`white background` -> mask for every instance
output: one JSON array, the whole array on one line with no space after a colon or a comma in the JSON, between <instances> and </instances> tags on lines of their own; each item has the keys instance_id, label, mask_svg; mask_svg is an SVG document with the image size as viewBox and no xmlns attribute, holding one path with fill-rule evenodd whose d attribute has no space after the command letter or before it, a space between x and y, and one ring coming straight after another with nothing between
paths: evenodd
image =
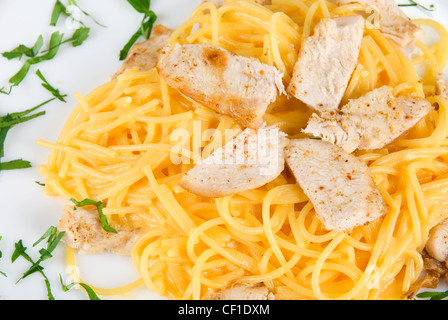
<instances>
[{"instance_id":1,"label":"white background","mask_svg":"<svg viewBox=\"0 0 448 320\"><path fill-rule=\"evenodd\" d=\"M45 196L36 181L44 181L37 171L38 165L45 164L49 151L36 146L36 138L52 142L56 140L67 118L76 104L73 94L78 91L84 96L98 86L108 81L110 77L121 64L118 58L120 50L139 26L142 17L124 0L77 0L80 6L107 27L103 28L95 24L87 17L81 18L91 29L90 36L82 46L74 48L68 45L61 47L55 59L33 66L24 81L8 96L0 94L0 116L30 108L52 97L41 85L35 73L38 67L49 82L67 96L67 103L54 101L42 108L48 114L11 129L6 140L4 162L21 158L32 162L33 167L29 169L0 172L0 237L0 249L3 253L0 263L0 270L7 274L7 278L0 275L0 299L47 299L43 278L37 273L15 284L22 274L31 265L20 257L13 265L10 258L16 242L20 240L27 246L32 257L38 257L37 252L31 249L32 244L51 226L56 226L62 211L62 203L57 199ZM68 38L73 32L62 17L56 27L48 26L55 0L2 0L0 4L0 53L11 50L21 43L31 47L39 35L43 35L46 45L52 32L59 30ZM105 254L97 256L79 256L81 277L86 282L99 287L108 288L126 284L138 278L130 259ZM179 27L201 0L152 0L152 8L159 17L157 23L162 23L171 28ZM62 292L58 276L66 277L64 245L56 249L53 257L42 264L52 284L52 290L56 300L69 299L86 299L87 295L81 290L72 290L66 293ZM448 3L444 0L419 0L426 4L434 3L437 7L437 12L429 14L413 8L406 8L406 12L413 17L430 17L447 25ZM9 78L19 70L23 61L10 61L0 56L0 88L8 83ZM158 299L159 297L144 290L139 290L133 295L112 298L131 298ZM399 0L400 4L407 0Z\"/></svg>"}]
</instances>

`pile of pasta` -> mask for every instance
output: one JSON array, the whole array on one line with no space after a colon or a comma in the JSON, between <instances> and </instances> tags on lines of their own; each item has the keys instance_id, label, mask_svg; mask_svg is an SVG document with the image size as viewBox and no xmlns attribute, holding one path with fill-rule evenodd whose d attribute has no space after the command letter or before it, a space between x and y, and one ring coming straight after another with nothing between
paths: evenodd
<instances>
[{"instance_id":1,"label":"pile of pasta","mask_svg":"<svg viewBox=\"0 0 448 320\"><path fill-rule=\"evenodd\" d=\"M348 232L327 231L316 217L313 206L287 170L273 181L260 188L217 199L201 198L178 187L179 180L195 163L235 137L243 129L231 118L211 111L168 87L155 68L149 71L129 70L85 96L75 95L79 102L55 143L39 141L40 146L52 149L47 164L40 167L40 173L46 177L45 191L47 195L79 200L88 198L103 202L110 225L142 230L142 234L133 247L132 258L141 278L133 284L114 290L99 290L99 294L123 293L143 284L151 291L171 299L207 299L211 293L239 284L263 284L274 293L276 299L403 299L424 270L422 254L430 229L448 216L448 108L447 100L436 94L436 78L444 70L448 56L448 34L440 24L428 19L417 19L415 23L439 35L433 43L416 42L414 53L411 57L375 28L366 28L358 62L342 103L384 85L393 86L395 95L412 94L425 98L433 104L433 110L411 130L385 148L371 152L356 152L369 166L373 177L390 209L382 218ZM279 69L284 75L284 84L289 82L303 38L312 34L313 28L322 18L366 13L365 5L353 4L338 6L327 0L273 0L271 5L263 6L251 1L234 0L217 9L212 3L202 3L181 26L173 32L169 42L209 44L222 47L239 55L256 58ZM291 138L303 137L302 131L312 111L297 100L282 95L268 109L264 119L268 125L276 125ZM180 140L172 135L180 129L191 133L191 138ZM69 255L72 264L75 255L72 249ZM181 161L172 161L175 154Z\"/></svg>"}]
</instances>

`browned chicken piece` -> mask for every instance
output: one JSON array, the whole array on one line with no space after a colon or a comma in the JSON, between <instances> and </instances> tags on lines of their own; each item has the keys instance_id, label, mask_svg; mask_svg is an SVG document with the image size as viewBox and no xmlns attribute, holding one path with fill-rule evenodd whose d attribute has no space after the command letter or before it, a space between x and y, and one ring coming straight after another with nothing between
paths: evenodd
<instances>
[{"instance_id":1,"label":"browned chicken piece","mask_svg":"<svg viewBox=\"0 0 448 320\"><path fill-rule=\"evenodd\" d=\"M314 136L342 147L346 152L351 153L357 149L362 150L373 150L382 148L393 141L414 126L419 121L427 115L431 109L431 103L422 98L411 96L394 97L391 90L388 86L383 86L370 92L359 98L350 101L337 112L329 112L323 113L319 117L316 113L311 116L306 127L303 132Z\"/></svg>"},{"instance_id":2,"label":"browned chicken piece","mask_svg":"<svg viewBox=\"0 0 448 320\"><path fill-rule=\"evenodd\" d=\"M210 299L213 300L275 300L275 297L273 293L269 291L269 289L263 285L239 285L213 294Z\"/></svg>"},{"instance_id":3,"label":"browned chicken piece","mask_svg":"<svg viewBox=\"0 0 448 320\"><path fill-rule=\"evenodd\" d=\"M422 254L424 265L424 269L423 276L418 280L413 283L409 291L405 294L403 298L408 299L412 299L424 288L429 288L433 289L437 288L439 284L441 279L445 278L446 285L448 282L448 273L447 262L441 262L428 255L427 251L423 250Z\"/></svg>"},{"instance_id":4,"label":"browned chicken piece","mask_svg":"<svg viewBox=\"0 0 448 320\"><path fill-rule=\"evenodd\" d=\"M139 234L139 231L133 230L117 229L117 233L106 232L102 228L98 212L96 207L75 208L67 205L57 227L59 232L65 231L62 241L74 249L78 249L80 253L89 254L96 254L104 252L109 252L120 255L130 255L131 249Z\"/></svg>"},{"instance_id":5,"label":"browned chicken piece","mask_svg":"<svg viewBox=\"0 0 448 320\"><path fill-rule=\"evenodd\" d=\"M201 2L210 2L214 4L218 8L224 5L225 4L225 0L204 0ZM252 0L255 2L262 5L268 5L272 4L272 0Z\"/></svg>"},{"instance_id":6,"label":"browned chicken piece","mask_svg":"<svg viewBox=\"0 0 448 320\"><path fill-rule=\"evenodd\" d=\"M430 230L429 237L425 247L429 255L438 261L443 262L447 261L448 255L448 219L442 222L434 227Z\"/></svg>"},{"instance_id":7,"label":"browned chicken piece","mask_svg":"<svg viewBox=\"0 0 448 320\"><path fill-rule=\"evenodd\" d=\"M444 76L443 74L439 74L437 77L436 82L436 94L439 95L444 96L442 97L448 98L448 84L444 78Z\"/></svg>"},{"instance_id":8,"label":"browned chicken piece","mask_svg":"<svg viewBox=\"0 0 448 320\"><path fill-rule=\"evenodd\" d=\"M261 126L263 122L263 117L270 103L274 102L279 94L284 92L281 72L274 67L263 63L256 59L236 55L219 47L201 44L180 45L176 44L173 48L167 48L162 51L162 55L157 67L160 75L164 78L168 85L178 90L186 96L207 107L220 113L230 116L243 126L255 129Z\"/></svg>"},{"instance_id":9,"label":"browned chicken piece","mask_svg":"<svg viewBox=\"0 0 448 320\"><path fill-rule=\"evenodd\" d=\"M300 100L312 108L320 112L336 110L342 100L352 74L357 64L364 32L364 20L360 15L329 19L324 19L315 27L313 35L304 39L299 54L288 89L288 93Z\"/></svg>"},{"instance_id":10,"label":"browned chicken piece","mask_svg":"<svg viewBox=\"0 0 448 320\"><path fill-rule=\"evenodd\" d=\"M374 13L378 14L378 21L375 21L375 16L372 22L377 22L379 28L384 34L395 42L401 47L405 47L414 42L415 40L420 38L424 33L422 29L411 21L409 17L400 9L395 0L337 0L337 5L342 5L350 3L360 3L368 6L367 8L372 10L367 13Z\"/></svg>"},{"instance_id":11,"label":"browned chicken piece","mask_svg":"<svg viewBox=\"0 0 448 320\"><path fill-rule=\"evenodd\" d=\"M262 186L278 177L284 169L284 149L288 142L285 134L276 127L259 128L258 131L251 129L246 129L234 139L228 143L223 147L218 149L188 172L182 178L179 185L190 192L206 197L222 197L257 188Z\"/></svg>"},{"instance_id":12,"label":"browned chicken piece","mask_svg":"<svg viewBox=\"0 0 448 320\"><path fill-rule=\"evenodd\" d=\"M387 212L388 208L378 188L372 178L369 168L363 161L351 154L346 153L343 149L330 143L318 140L305 138L291 140L285 151L286 162L297 182L313 204L317 217L324 225L327 230L345 231L349 232L355 227L376 220Z\"/></svg>"},{"instance_id":13,"label":"browned chicken piece","mask_svg":"<svg viewBox=\"0 0 448 320\"><path fill-rule=\"evenodd\" d=\"M161 51L166 45L172 32L172 30L162 25L156 25L153 30L152 35L148 40L135 44L130 50L126 59L121 66L115 73L115 77L123 73L126 69L137 68L141 71L146 71L155 67L158 63Z\"/></svg>"}]
</instances>

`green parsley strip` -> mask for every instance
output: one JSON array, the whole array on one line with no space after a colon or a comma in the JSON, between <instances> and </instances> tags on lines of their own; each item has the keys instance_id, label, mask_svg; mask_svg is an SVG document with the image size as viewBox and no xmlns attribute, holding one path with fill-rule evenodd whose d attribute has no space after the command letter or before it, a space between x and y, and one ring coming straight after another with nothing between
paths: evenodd
<instances>
[{"instance_id":1,"label":"green parsley strip","mask_svg":"<svg viewBox=\"0 0 448 320\"><path fill-rule=\"evenodd\" d=\"M87 293L89 297L90 300L101 300L97 295L93 289L91 287L84 283L78 282L73 282L67 285L64 284L61 274L60 277L60 282L62 286L63 291L66 292L70 290L73 286L78 285L82 287Z\"/></svg>"},{"instance_id":2,"label":"green parsley strip","mask_svg":"<svg viewBox=\"0 0 448 320\"><path fill-rule=\"evenodd\" d=\"M107 232L113 233L117 233L117 232L114 228L109 225L107 218L107 216L103 213L104 205L102 202L95 201L90 199L85 199L83 200L78 202L78 201L72 198L71 201L78 207L90 206L91 205L96 206L100 219L102 228Z\"/></svg>"},{"instance_id":3,"label":"green parsley strip","mask_svg":"<svg viewBox=\"0 0 448 320\"><path fill-rule=\"evenodd\" d=\"M47 243L47 247L39 249L40 256L38 260L34 261L26 252L27 248L23 244L22 240L19 240L15 245L15 250L10 258L13 263L20 257L22 257L26 260L31 263L31 267L19 278L16 284L30 275L39 272L43 277L46 285L47 291L47 295L49 300L55 300L51 290L50 282L48 278L43 271L44 269L41 265L42 262L52 257L52 253L56 248L63 236L64 236L65 232L58 233L56 227L52 226L33 244L33 248L45 239L48 238Z\"/></svg>"},{"instance_id":4,"label":"green parsley strip","mask_svg":"<svg viewBox=\"0 0 448 320\"><path fill-rule=\"evenodd\" d=\"M122 60L126 59L127 55L128 55L129 51L135 43L141 36L145 39L149 39L154 24L157 19L157 15L150 9L150 4L151 4L150 0L127 0L133 7L136 11L143 14L143 17L139 28L129 40L120 52L119 58Z\"/></svg>"}]
</instances>

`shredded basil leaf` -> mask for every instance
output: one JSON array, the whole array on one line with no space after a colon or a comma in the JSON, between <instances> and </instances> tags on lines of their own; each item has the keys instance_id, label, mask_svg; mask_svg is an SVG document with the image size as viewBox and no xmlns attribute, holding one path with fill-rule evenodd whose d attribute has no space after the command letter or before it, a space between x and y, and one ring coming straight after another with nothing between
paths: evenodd
<instances>
[{"instance_id":1,"label":"shredded basil leaf","mask_svg":"<svg viewBox=\"0 0 448 320\"><path fill-rule=\"evenodd\" d=\"M7 162L1 162L0 165L0 171L6 170L10 170L23 169L32 167L30 162L20 159L16 160L14 160Z\"/></svg>"},{"instance_id":2,"label":"shredded basil leaf","mask_svg":"<svg viewBox=\"0 0 448 320\"><path fill-rule=\"evenodd\" d=\"M48 237L47 243L47 247L39 250L40 257L36 262L26 253L27 247L24 246L22 240L19 240L15 245L15 250L12 255L11 259L12 263L16 261L18 257L22 257L26 260L31 263L31 267L27 271L23 273L22 277L18 279L16 284L30 275L39 272L43 276L47 290L47 295L49 300L55 300L51 290L50 282L48 278L43 271L44 269L41 265L42 262L52 257L52 253L56 248L65 233L64 231L57 234L57 227L52 226L33 244L33 248L34 247Z\"/></svg>"},{"instance_id":3,"label":"shredded basil leaf","mask_svg":"<svg viewBox=\"0 0 448 320\"><path fill-rule=\"evenodd\" d=\"M430 300L442 300L446 298L448 298L448 290L444 292L423 292L416 295L417 298L430 298Z\"/></svg>"},{"instance_id":4,"label":"shredded basil leaf","mask_svg":"<svg viewBox=\"0 0 448 320\"><path fill-rule=\"evenodd\" d=\"M23 80L27 74L31 66L40 62L53 59L57 53L60 45L62 41L63 35L58 31L54 31L51 36L49 47L50 48L47 52L42 55L31 58L27 60L22 67L14 76L9 79L9 82L14 86L18 86Z\"/></svg>"},{"instance_id":5,"label":"shredded basil leaf","mask_svg":"<svg viewBox=\"0 0 448 320\"><path fill-rule=\"evenodd\" d=\"M430 6L425 6L419 3L414 0L408 0L412 3L408 4L398 4L399 7L418 7L424 10L429 11L435 11L436 9L434 5L432 4L428 5Z\"/></svg>"},{"instance_id":6,"label":"shredded basil leaf","mask_svg":"<svg viewBox=\"0 0 448 320\"><path fill-rule=\"evenodd\" d=\"M8 133L10 129L16 125L36 118L45 114L45 111L40 112L30 115L29 114L41 107L52 101L57 98L52 98L34 107L21 112L17 112L5 115L0 117L0 170L8 170L28 168L31 164L27 161L21 160L16 160L9 162L1 163L1 158L4 157L4 144Z\"/></svg>"},{"instance_id":7,"label":"shredded basil leaf","mask_svg":"<svg viewBox=\"0 0 448 320\"><path fill-rule=\"evenodd\" d=\"M140 37L147 39L150 37L152 30L154 24L157 19L157 15L150 9L150 0L127 0L134 8L138 12L144 14L143 18L139 28L132 36L120 52L119 56L120 60L125 60L130 50Z\"/></svg>"},{"instance_id":8,"label":"shredded basil leaf","mask_svg":"<svg viewBox=\"0 0 448 320\"><path fill-rule=\"evenodd\" d=\"M20 45L16 48L8 52L3 52L1 55L9 60L16 59L16 58L20 60L23 56L24 55L28 57L36 57L43 45L43 37L44 36L40 35L35 43L33 47L30 48L22 44Z\"/></svg>"},{"instance_id":9,"label":"shredded basil leaf","mask_svg":"<svg viewBox=\"0 0 448 320\"><path fill-rule=\"evenodd\" d=\"M101 300L97 295L93 289L91 287L84 283L77 282L73 282L67 285L64 284L61 274L60 277L60 282L62 286L63 291L66 292L72 289L73 286L78 285L82 287L87 293L89 297L90 300Z\"/></svg>"},{"instance_id":10,"label":"shredded basil leaf","mask_svg":"<svg viewBox=\"0 0 448 320\"><path fill-rule=\"evenodd\" d=\"M83 26L85 26L83 22L77 19L69 12L64 4L63 4L58 0L57 0L55 4L51 15L50 26L56 26L57 23L61 15L64 15L69 18Z\"/></svg>"},{"instance_id":11,"label":"shredded basil leaf","mask_svg":"<svg viewBox=\"0 0 448 320\"><path fill-rule=\"evenodd\" d=\"M56 89L48 83L48 82L42 74L40 70L38 69L36 72L37 76L43 81L42 86L50 92L54 97L63 102L67 102L66 101L64 98L68 95L61 95L58 89Z\"/></svg>"},{"instance_id":12,"label":"shredded basil leaf","mask_svg":"<svg viewBox=\"0 0 448 320\"><path fill-rule=\"evenodd\" d=\"M117 232L114 228L110 226L108 222L107 217L103 212L104 204L101 202L96 201L89 199L85 199L81 201L78 201L72 198L73 199L69 199L78 207L82 207L91 205L96 206L100 219L101 225L103 229L104 230L108 232L114 233L118 233Z\"/></svg>"},{"instance_id":13,"label":"shredded basil leaf","mask_svg":"<svg viewBox=\"0 0 448 320\"><path fill-rule=\"evenodd\" d=\"M78 8L85 16L90 18L96 24L102 27L107 27L99 22L88 13L81 8L76 2L75 0L68 0L68 5L70 6L74 6Z\"/></svg>"},{"instance_id":14,"label":"shredded basil leaf","mask_svg":"<svg viewBox=\"0 0 448 320\"><path fill-rule=\"evenodd\" d=\"M63 15L69 18L78 23L85 28L85 24L80 20L75 18L73 14L70 11L68 7L71 6L76 7L82 13L94 21L94 23L102 27L106 27L95 19L87 12L82 9L74 0L68 0L67 2L67 6L64 5L61 1L57 0L54 6L51 16L50 25L55 27L60 17Z\"/></svg>"}]
</instances>

